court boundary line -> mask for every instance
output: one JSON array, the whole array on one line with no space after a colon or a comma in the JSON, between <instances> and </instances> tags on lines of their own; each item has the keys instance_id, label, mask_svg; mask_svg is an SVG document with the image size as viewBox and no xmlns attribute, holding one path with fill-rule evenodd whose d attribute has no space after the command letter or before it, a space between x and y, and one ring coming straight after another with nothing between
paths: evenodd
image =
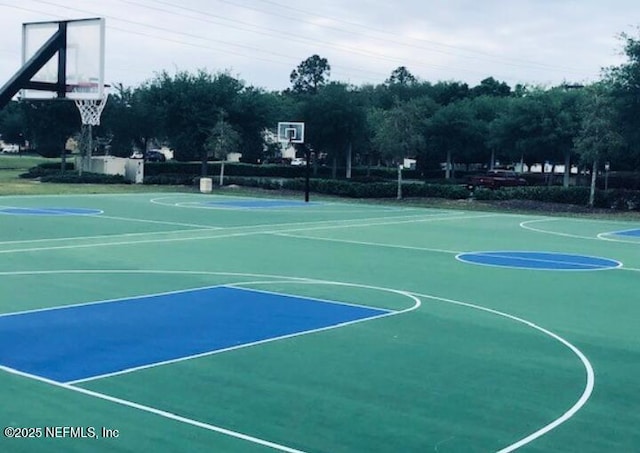
<instances>
[{"instance_id":1,"label":"court boundary line","mask_svg":"<svg viewBox=\"0 0 640 453\"><path fill-rule=\"evenodd\" d=\"M175 421L201 428L221 434L288 453L304 453L306 452L273 442L219 426L203 422L182 416L160 409L138 403L81 387L70 385L20 371L6 366L0 365L0 369L8 373L16 375L82 394L156 415Z\"/></svg>"},{"instance_id":2,"label":"court boundary line","mask_svg":"<svg viewBox=\"0 0 640 453\"><path fill-rule=\"evenodd\" d=\"M407 290L397 290L379 287L381 288L409 294L415 296L447 303L481 311L503 317L530 327L556 340L571 350L580 360L585 368L587 377L584 391L576 403L562 415L546 425L525 437L501 449L497 453L509 453L530 443L551 431L574 416L588 401L595 386L595 373L589 360L579 349L567 340L549 330L523 318L508 313L474 304ZM268 278L288 278L294 283L314 283L314 279L299 277L293 277L263 274L250 274L204 271L187 271L135 270L134 273L159 274L181 274L246 276ZM131 273L131 270L92 270L88 271L78 270L32 271L20 271L0 272L0 276L5 275L54 274L74 273L72 274L85 273L95 274L100 273ZM80 387L44 380L50 384L73 390L85 390ZM43 380L43 379L5 367L0 365L0 369L10 372L14 372L33 379ZM348 286L352 284L345 282L333 282L326 280L329 284L343 284ZM361 285L366 288L370 285ZM159 415L160 410L156 410ZM377 287L369 287L373 289Z\"/></svg>"}]
</instances>

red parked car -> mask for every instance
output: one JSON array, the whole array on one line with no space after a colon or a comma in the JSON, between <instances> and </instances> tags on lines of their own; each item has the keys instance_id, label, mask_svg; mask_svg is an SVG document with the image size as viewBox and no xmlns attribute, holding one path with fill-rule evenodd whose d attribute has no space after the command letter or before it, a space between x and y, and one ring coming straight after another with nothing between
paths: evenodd
<instances>
[{"instance_id":1,"label":"red parked car","mask_svg":"<svg viewBox=\"0 0 640 453\"><path fill-rule=\"evenodd\" d=\"M472 187L482 187L492 189L497 189L502 187L527 186L527 181L519 176L516 172L508 170L490 170L484 175L480 175L472 176L469 181L469 185Z\"/></svg>"}]
</instances>

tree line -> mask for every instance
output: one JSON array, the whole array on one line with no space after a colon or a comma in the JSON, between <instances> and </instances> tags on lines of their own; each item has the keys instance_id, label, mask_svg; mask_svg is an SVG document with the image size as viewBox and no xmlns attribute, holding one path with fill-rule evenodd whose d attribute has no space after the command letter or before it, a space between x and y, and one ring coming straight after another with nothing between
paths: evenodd
<instances>
[{"instance_id":1,"label":"tree line","mask_svg":"<svg viewBox=\"0 0 640 453\"><path fill-rule=\"evenodd\" d=\"M208 159L224 159L229 151L241 152L245 162L262 162L278 153L278 147L264 130L274 130L278 121L303 121L306 125L306 150L334 169L345 168L348 176L352 164L368 165L395 164L407 157L415 158L420 170L426 174L445 165L446 177L452 177L457 164L481 164L491 168L495 162L532 164L546 162L564 165L567 172L572 164L598 171L607 162L613 170L640 171L640 39L623 33L621 39L626 59L621 65L604 69L600 80L585 86L567 83L552 87L516 85L512 87L490 76L473 87L458 81L427 82L419 80L404 66L396 68L382 84L356 86L331 79L331 67L327 59L314 55L301 62L290 74L291 88L275 92L252 87L227 72L211 73L205 71L168 73L163 72L137 87L113 86L100 126L94 129L96 142L108 145L113 156L129 156L133 149L146 150L150 142L167 144L173 149L175 158L181 161L201 160L205 172ZM28 141L44 156L59 156L66 140L80 130L79 115L71 102L24 101L13 102L0 112L0 134L5 142L23 144Z\"/></svg>"}]
</instances>

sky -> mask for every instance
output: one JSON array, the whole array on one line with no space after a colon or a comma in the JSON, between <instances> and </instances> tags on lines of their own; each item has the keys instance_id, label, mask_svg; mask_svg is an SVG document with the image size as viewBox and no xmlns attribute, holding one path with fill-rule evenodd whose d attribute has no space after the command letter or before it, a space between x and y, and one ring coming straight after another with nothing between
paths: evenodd
<instances>
[{"instance_id":1,"label":"sky","mask_svg":"<svg viewBox=\"0 0 640 453\"><path fill-rule=\"evenodd\" d=\"M620 32L639 37L640 3L636 0L456 0L315 0L108 0L0 0L0 85L4 84L21 66L22 24L26 22L102 17L106 20L105 83L135 87L152 79L160 72L195 71L202 69L213 73L226 71L250 85L268 90L282 90L290 87L290 73L305 59L315 54L327 59L331 67L330 80L358 85L383 83L395 68L405 65L421 82L458 81L474 86L489 76L510 85L523 84L549 87L565 83L589 83L599 79L602 69L625 61Z\"/></svg>"}]
</instances>

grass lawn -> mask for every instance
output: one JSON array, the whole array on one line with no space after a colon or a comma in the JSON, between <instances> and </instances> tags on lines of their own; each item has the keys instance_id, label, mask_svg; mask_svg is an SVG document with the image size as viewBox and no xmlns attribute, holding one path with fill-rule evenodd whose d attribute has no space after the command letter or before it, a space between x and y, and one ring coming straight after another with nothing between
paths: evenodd
<instances>
[{"instance_id":1,"label":"grass lawn","mask_svg":"<svg viewBox=\"0 0 640 453\"><path fill-rule=\"evenodd\" d=\"M173 192L180 191L182 187L172 186L153 186L136 184L43 184L36 180L19 178L19 175L26 172L30 168L42 163L60 163L60 159L48 159L36 156L16 155L0 155L0 195L36 195L59 194L84 194L117 193L156 192L168 191ZM67 160L72 162L72 158Z\"/></svg>"}]
</instances>

